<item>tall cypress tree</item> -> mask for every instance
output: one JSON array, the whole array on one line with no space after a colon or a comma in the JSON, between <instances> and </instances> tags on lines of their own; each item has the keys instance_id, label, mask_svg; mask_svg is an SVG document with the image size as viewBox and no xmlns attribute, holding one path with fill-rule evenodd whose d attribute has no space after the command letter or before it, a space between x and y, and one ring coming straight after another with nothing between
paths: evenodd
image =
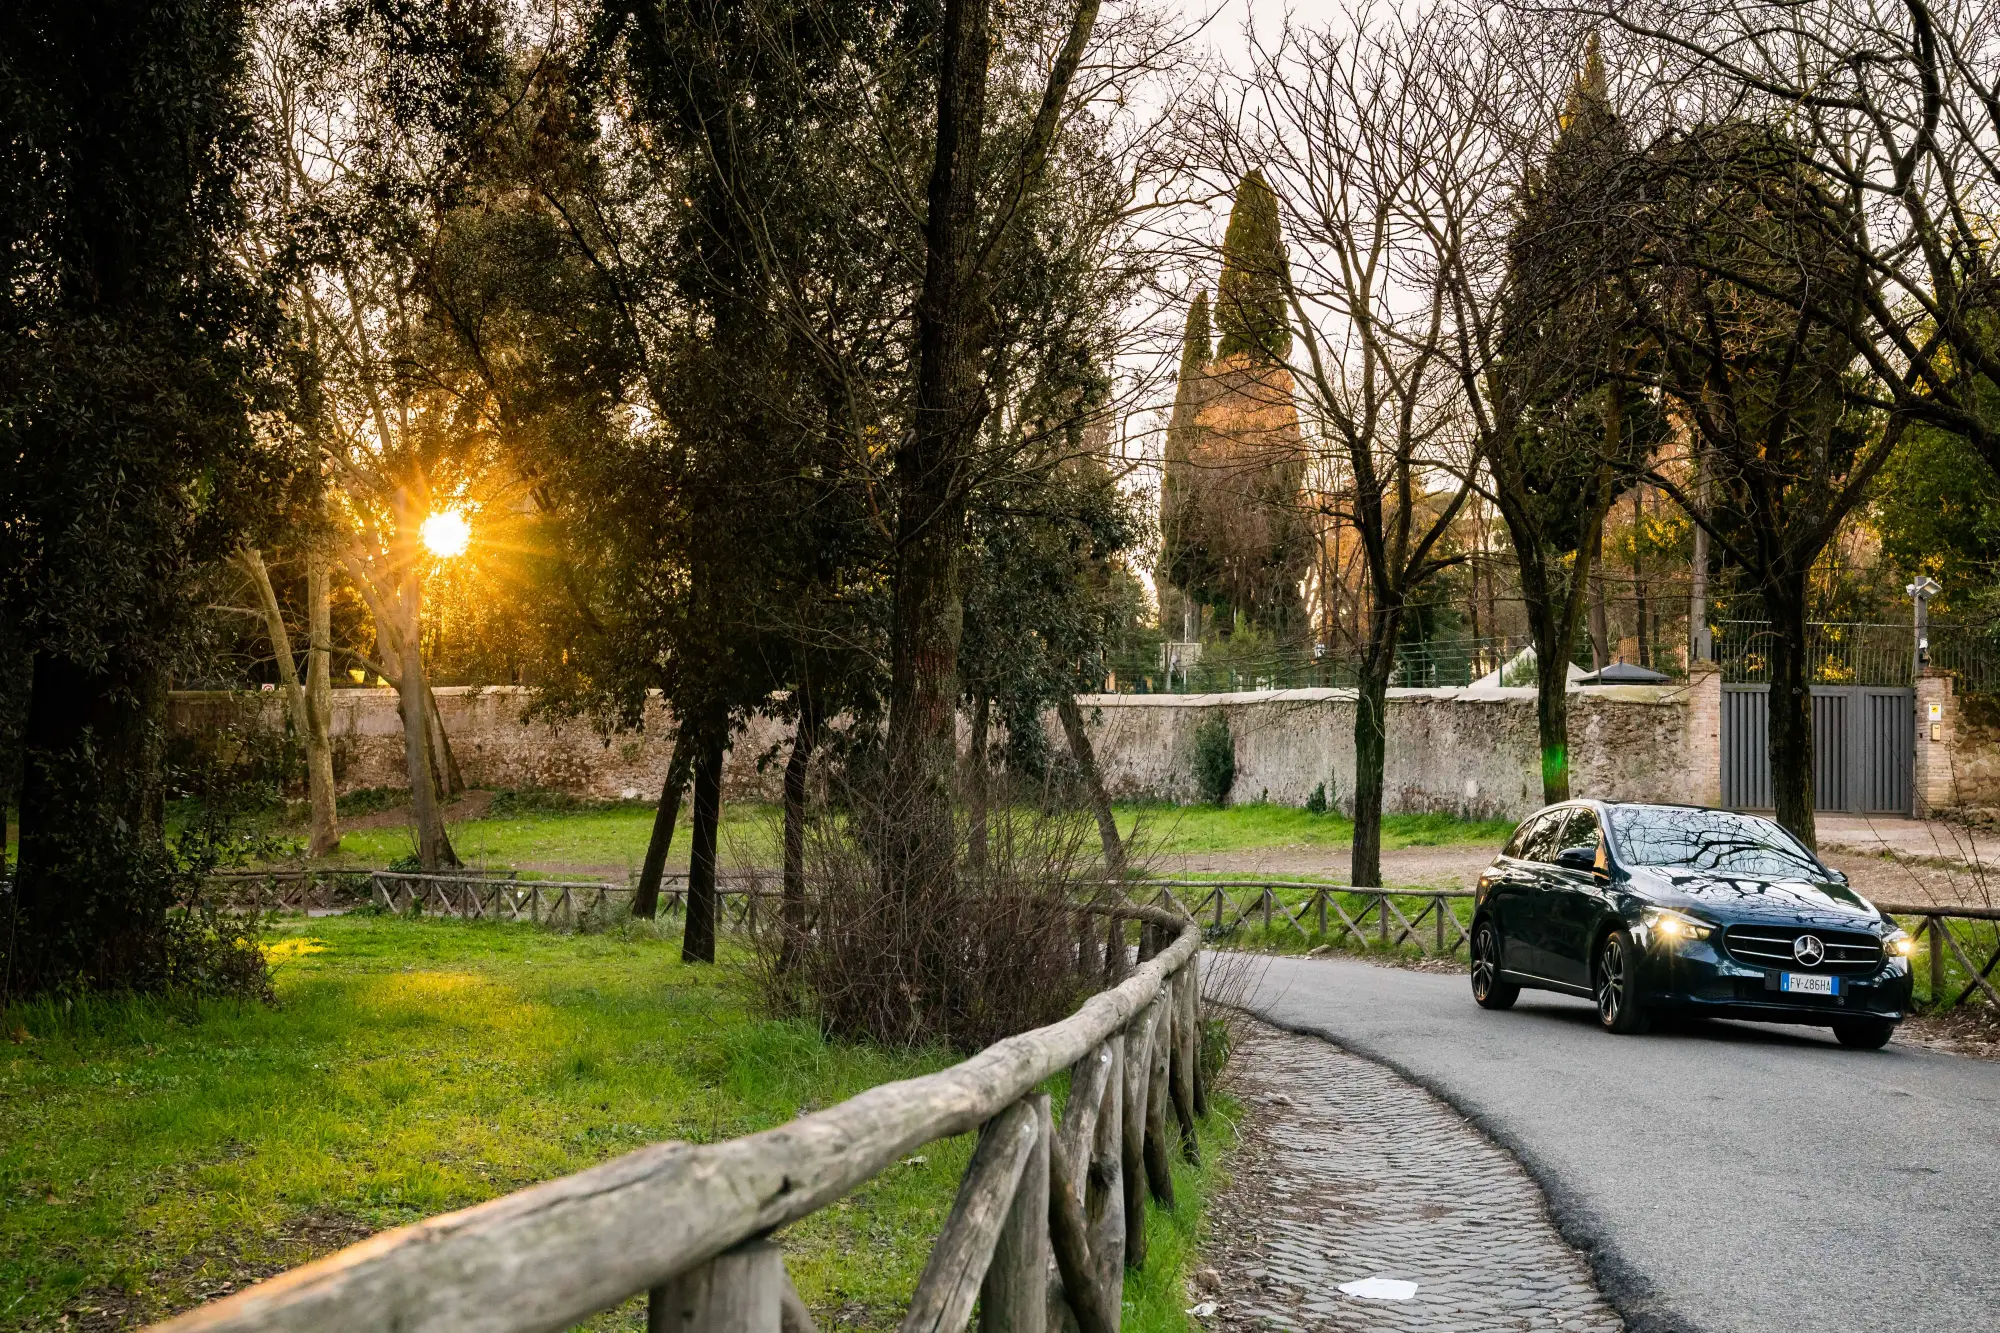
<instances>
[{"instance_id":1,"label":"tall cypress tree","mask_svg":"<svg viewBox=\"0 0 2000 1333\"><path fill-rule=\"evenodd\" d=\"M1218 359L1248 352L1254 359L1282 362L1289 352L1291 339L1286 298L1287 270L1277 198L1260 172L1253 169L1240 180L1223 244L1223 269L1218 288L1217 319L1222 334L1216 354Z\"/></svg>"},{"instance_id":2,"label":"tall cypress tree","mask_svg":"<svg viewBox=\"0 0 2000 1333\"><path fill-rule=\"evenodd\" d=\"M1610 215L1630 193L1634 161L1627 134L1610 101L1602 58L1593 35L1560 118L1560 129L1544 163L1523 182L1508 251L1510 288L1503 312L1503 354L1491 378L1499 428L1485 444L1485 460L1517 560L1522 602L1537 655L1538 719L1544 801L1570 799L1567 718L1568 671L1584 611L1597 537L1613 497L1664 429L1655 400L1626 386L1637 356L1619 276L1629 261Z\"/></svg>"},{"instance_id":3,"label":"tall cypress tree","mask_svg":"<svg viewBox=\"0 0 2000 1333\"><path fill-rule=\"evenodd\" d=\"M1184 332L1183 349L1177 385L1177 402L1185 401L1195 379L1208 365L1212 357L1213 338L1206 289L1197 292L1189 310Z\"/></svg>"}]
</instances>

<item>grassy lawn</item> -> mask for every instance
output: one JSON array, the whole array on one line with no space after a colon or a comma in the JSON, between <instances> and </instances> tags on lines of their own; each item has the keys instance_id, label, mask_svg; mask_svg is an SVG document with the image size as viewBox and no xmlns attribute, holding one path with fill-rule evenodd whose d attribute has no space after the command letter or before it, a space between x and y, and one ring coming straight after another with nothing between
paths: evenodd
<instances>
[{"instance_id":1,"label":"grassy lawn","mask_svg":"<svg viewBox=\"0 0 2000 1333\"><path fill-rule=\"evenodd\" d=\"M529 927L357 915L286 924L272 937L279 1005L205 1004L197 1013L141 1002L13 1011L0 1062L0 1328L115 1327L144 1322L387 1228L569 1172L659 1139L711 1141L769 1127L882 1082L942 1067L951 1057L827 1043L806 1025L760 1018L736 969L681 966L677 934L559 935ZM894 1325L969 1155L970 1137L935 1144L784 1236L796 1281L826 1328ZM1180 1271L1195 1224L1187 1205L1160 1220L1155 1262L1129 1292L1136 1329L1181 1333ZM591 1327L639 1327L637 1304L594 1320ZM1215 1166L1184 1185L1199 1196Z\"/></svg>"},{"instance_id":2,"label":"grassy lawn","mask_svg":"<svg viewBox=\"0 0 2000 1333\"><path fill-rule=\"evenodd\" d=\"M467 864L495 868L532 865L635 870L643 860L655 817L651 806L621 805L604 809L561 813L533 812L460 821L448 825L455 851ZM718 836L724 864L773 864L778 856L778 807L755 803L725 804ZM382 867L415 848L409 830L399 825L352 830L344 833L339 853L327 864ZM670 869L687 868L690 842L685 806L669 859Z\"/></svg>"},{"instance_id":3,"label":"grassy lawn","mask_svg":"<svg viewBox=\"0 0 2000 1333\"><path fill-rule=\"evenodd\" d=\"M450 823L450 836L460 857L470 865L492 868L571 868L571 873L624 874L642 861L653 823L652 807L633 802L595 810L486 816ZM1352 842L1352 821L1337 814L1313 815L1294 807L1248 803L1224 808L1204 806L1128 805L1116 807L1120 829L1129 837L1137 827L1140 856L1220 852L1296 846L1344 848ZM724 806L720 846L725 865L772 865L779 856L779 811L776 806L737 802ZM1509 821L1468 821L1434 814L1386 816L1384 848L1502 842L1514 826ZM346 831L339 852L327 865L380 868L413 851L411 835L400 823ZM684 813L669 862L671 869L686 869L689 843Z\"/></svg>"},{"instance_id":4,"label":"grassy lawn","mask_svg":"<svg viewBox=\"0 0 2000 1333\"><path fill-rule=\"evenodd\" d=\"M1121 831L1129 837L1136 825L1140 831L1139 844L1143 851L1169 854L1231 851L1290 846L1346 847L1352 844L1353 821L1339 814L1312 815L1301 808L1267 804L1221 806L1122 805L1115 810ZM1514 829L1514 820L1469 821L1442 814L1384 816L1382 846L1389 848L1476 843L1501 844Z\"/></svg>"}]
</instances>

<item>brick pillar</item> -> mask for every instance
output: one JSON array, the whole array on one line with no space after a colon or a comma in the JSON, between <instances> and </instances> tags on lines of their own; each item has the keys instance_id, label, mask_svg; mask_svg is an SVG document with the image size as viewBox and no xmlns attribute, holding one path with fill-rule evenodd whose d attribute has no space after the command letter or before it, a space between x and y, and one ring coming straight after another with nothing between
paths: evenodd
<instances>
[{"instance_id":1,"label":"brick pillar","mask_svg":"<svg viewBox=\"0 0 2000 1333\"><path fill-rule=\"evenodd\" d=\"M1714 807L1722 804L1721 776L1722 756L1720 732L1722 716L1722 669L1714 661L1696 661L1689 667L1686 788L1680 793L1663 793L1661 798Z\"/></svg>"},{"instance_id":2,"label":"brick pillar","mask_svg":"<svg viewBox=\"0 0 2000 1333\"><path fill-rule=\"evenodd\" d=\"M1913 772L1913 812L1920 818L1959 805L1951 757L1956 729L1956 709L1953 678L1948 671L1927 667L1920 672L1915 687L1916 713Z\"/></svg>"}]
</instances>

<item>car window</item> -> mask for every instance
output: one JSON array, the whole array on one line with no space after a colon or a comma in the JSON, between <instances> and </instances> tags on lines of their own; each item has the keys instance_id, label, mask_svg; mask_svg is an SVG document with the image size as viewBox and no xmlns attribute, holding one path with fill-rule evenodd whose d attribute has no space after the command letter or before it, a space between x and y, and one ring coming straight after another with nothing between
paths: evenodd
<instances>
[{"instance_id":1,"label":"car window","mask_svg":"<svg viewBox=\"0 0 2000 1333\"><path fill-rule=\"evenodd\" d=\"M1634 805L1615 807L1610 821L1618 857L1630 865L1683 866L1702 871L1766 879L1823 879L1826 870L1808 850L1781 827L1768 819L1724 811L1678 807Z\"/></svg>"},{"instance_id":2,"label":"car window","mask_svg":"<svg viewBox=\"0 0 2000 1333\"><path fill-rule=\"evenodd\" d=\"M1538 816L1530 816L1517 827L1514 834L1503 849L1502 854L1509 857L1521 858L1525 855L1524 848L1540 821Z\"/></svg>"},{"instance_id":3,"label":"car window","mask_svg":"<svg viewBox=\"0 0 2000 1333\"><path fill-rule=\"evenodd\" d=\"M1522 859L1552 864L1560 847L1560 834L1569 814L1565 809L1543 813L1523 841L1522 848L1517 854Z\"/></svg>"},{"instance_id":4,"label":"car window","mask_svg":"<svg viewBox=\"0 0 2000 1333\"><path fill-rule=\"evenodd\" d=\"M1558 851L1579 847L1597 848L1599 834L1599 822L1595 811L1585 806L1571 811L1560 838Z\"/></svg>"}]
</instances>

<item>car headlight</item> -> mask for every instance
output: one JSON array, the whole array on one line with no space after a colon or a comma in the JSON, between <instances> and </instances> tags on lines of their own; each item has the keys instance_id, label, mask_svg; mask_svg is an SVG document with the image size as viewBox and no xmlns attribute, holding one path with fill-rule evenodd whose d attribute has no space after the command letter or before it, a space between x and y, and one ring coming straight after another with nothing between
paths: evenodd
<instances>
[{"instance_id":1,"label":"car headlight","mask_svg":"<svg viewBox=\"0 0 2000 1333\"><path fill-rule=\"evenodd\" d=\"M1895 929L1883 938L1883 946L1886 953L1895 957L1909 958L1915 954L1917 945L1914 938L1902 929Z\"/></svg>"},{"instance_id":2,"label":"car headlight","mask_svg":"<svg viewBox=\"0 0 2000 1333\"><path fill-rule=\"evenodd\" d=\"M1666 909L1655 908L1647 911L1645 918L1646 923L1664 942L1671 943L1707 939L1713 932L1713 927L1688 915Z\"/></svg>"}]
</instances>

